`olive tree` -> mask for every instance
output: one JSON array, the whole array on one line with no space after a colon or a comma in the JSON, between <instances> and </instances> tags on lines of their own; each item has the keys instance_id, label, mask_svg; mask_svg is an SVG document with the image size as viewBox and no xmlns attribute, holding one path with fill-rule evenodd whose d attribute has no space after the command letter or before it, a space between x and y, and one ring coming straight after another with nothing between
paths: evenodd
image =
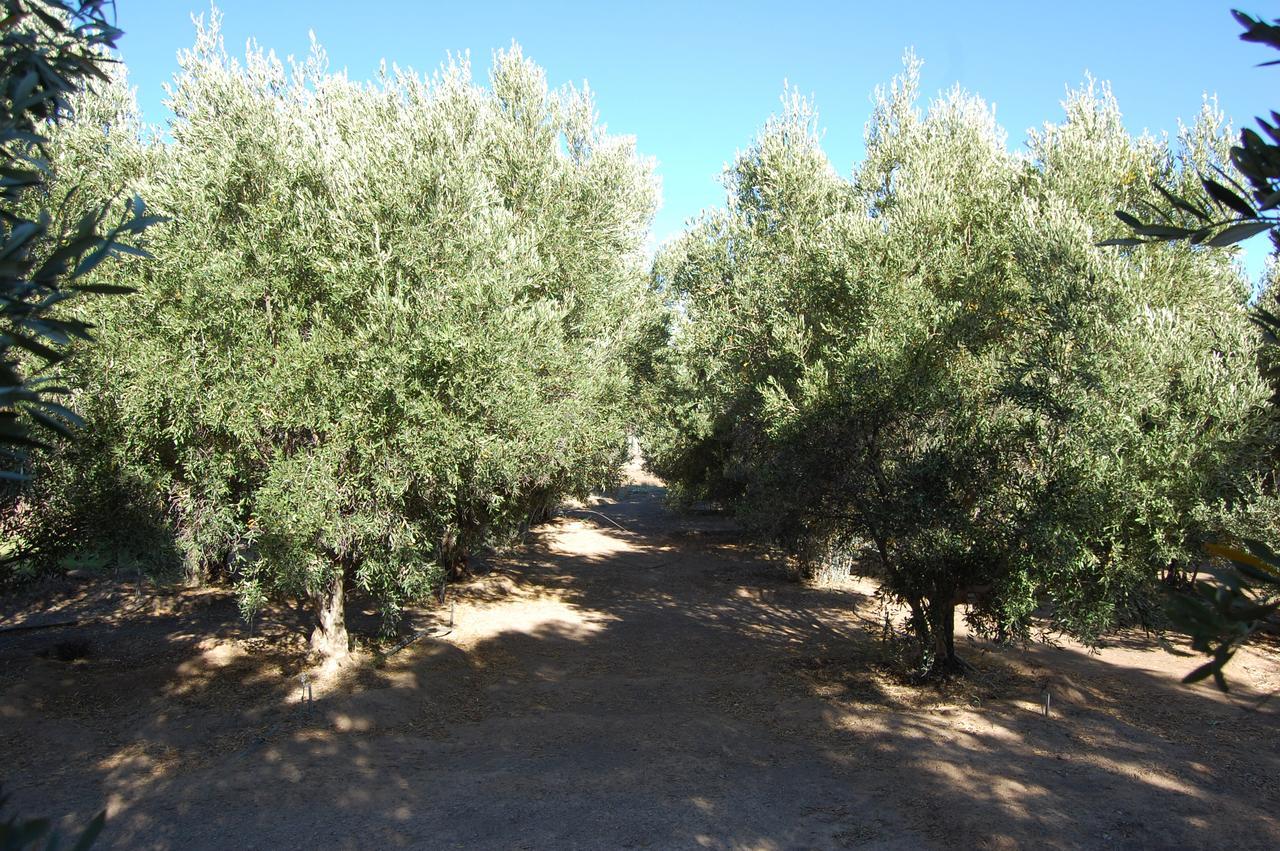
<instances>
[{"instance_id":1,"label":"olive tree","mask_svg":"<svg viewBox=\"0 0 1280 851\"><path fill-rule=\"evenodd\" d=\"M1146 190L1131 174L1169 170L1176 157L1164 145L1127 136L1109 94L1086 89L1069 99L1067 121L1032 136L1030 158L1011 153L989 107L956 90L921 111L916 105L916 64L880 95L868 129L866 158L847 182L823 158L811 109L795 97L730 170L728 208L708 216L656 262L654 280L673 305L671 341L660 359L659 395L677 400L650 429L655 468L696 495L723 499L803 559L871 542L886 590L907 603L926 672L955 669L954 612L958 602L972 599L971 621L1004 638L1025 632L1033 609L1048 601L1058 627L1092 638L1113 621L1117 606L1181 559L1220 509L1247 489L1223 464L1257 450L1262 385L1253 367L1255 342L1243 308L1247 292L1227 259L1175 250L1154 258L1118 257L1094 246L1111 197Z\"/></svg>"},{"instance_id":2,"label":"olive tree","mask_svg":"<svg viewBox=\"0 0 1280 851\"><path fill-rule=\"evenodd\" d=\"M87 417L112 426L108 451L118 474L160 503L195 574L227 565L237 580L247 614L276 594L308 597L317 617L312 646L332 657L347 653L344 594L351 583L373 597L391 628L404 602L424 597L450 573L464 573L467 553L512 534L565 493L581 493L614 477L622 456L633 393L626 361L644 311L643 239L657 194L651 164L636 155L632 140L602 132L588 91L549 91L543 73L515 47L496 54L488 88L473 82L468 61L453 58L430 78L392 67L370 84L328 72L322 49L288 66L255 47L240 61L225 53L215 19L180 56L181 70L170 88L171 142L151 141L141 157L139 182L172 221L155 234L139 291L127 309L100 308L104 342L80 371Z\"/></svg>"},{"instance_id":3,"label":"olive tree","mask_svg":"<svg viewBox=\"0 0 1280 851\"><path fill-rule=\"evenodd\" d=\"M1159 201L1117 210L1115 214L1129 230L1129 234L1105 240L1100 244L1125 248L1173 242L1222 249L1260 233L1269 233L1274 246L1280 248L1280 220L1273 211L1280 205L1280 116L1273 111L1269 119L1257 118L1259 132L1246 127L1228 153L1229 168L1215 162L1191 175L1184 171L1176 183L1163 174L1151 183L1160 196ZM1213 676L1219 688L1227 690L1223 667L1254 634L1269 627L1280 607L1280 558L1265 539L1276 537L1275 441L1273 436L1266 481L1257 489L1259 497L1237 525L1205 549L1218 563L1207 571L1209 578L1200 580L1171 600L1170 610L1176 622L1190 632L1195 648L1212 657L1185 677L1190 682ZM1273 251L1265 286L1253 315L1268 345L1259 355L1260 368L1272 385L1271 410L1274 417L1280 384L1274 347L1280 339L1280 314L1274 306L1280 294L1275 287L1276 259ZM1280 25L1234 10L1232 14L1243 28L1240 39L1280 49Z\"/></svg>"}]
</instances>

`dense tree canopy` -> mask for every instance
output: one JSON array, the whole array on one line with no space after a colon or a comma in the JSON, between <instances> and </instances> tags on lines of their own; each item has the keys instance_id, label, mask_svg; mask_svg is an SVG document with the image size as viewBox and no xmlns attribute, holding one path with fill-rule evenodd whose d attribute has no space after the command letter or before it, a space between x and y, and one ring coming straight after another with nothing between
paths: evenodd
<instances>
[{"instance_id":1,"label":"dense tree canopy","mask_svg":"<svg viewBox=\"0 0 1280 851\"><path fill-rule=\"evenodd\" d=\"M645 311L642 243L657 195L650 164L637 157L631 140L606 135L597 127L589 92L548 92L543 73L515 48L497 54L488 89L473 83L467 62L454 59L429 79L391 68L371 85L329 73L322 50L289 67L256 50L239 63L224 52L215 21L185 54L171 91L172 141L139 145L137 128L119 88L99 94L92 109L121 133L71 132L59 141L68 165L91 171L105 161L128 173L172 220L151 237L154 260L120 271L142 281L128 306L102 306L103 345L83 362L79 403L104 434L95 471L99 490L127 493L165 515L192 572L229 565L250 612L272 593L311 595L322 623L312 641L328 653L347 651L341 611L344 583L353 582L376 599L390 627L404 601L422 597L477 547L509 535L566 493L585 491L614 477L624 447L631 389L626 357Z\"/></svg>"},{"instance_id":2,"label":"dense tree canopy","mask_svg":"<svg viewBox=\"0 0 1280 851\"><path fill-rule=\"evenodd\" d=\"M1188 193L1182 186L1171 190L1158 181L1153 184L1163 203L1146 203L1115 214L1131 232L1102 242L1119 248L1178 241L1215 248L1232 245L1253 235L1269 232L1273 246L1280 249L1280 221L1273 212L1280 204L1280 113L1272 112L1269 118L1256 118L1260 132L1245 127L1228 154L1236 174L1215 168L1213 172L1199 172ZM1189 632L1195 648L1211 655L1210 661L1190 673L1186 679L1192 682L1212 675L1220 688L1228 689L1223 669L1239 647L1256 633L1268 628L1280 606L1280 558L1265 538L1274 539L1275 520L1275 469L1265 488L1265 499L1256 502L1257 510L1234 530L1236 535L1209 544L1206 549L1221 565L1170 601L1175 623ZM1277 267L1274 251L1254 316L1269 347L1260 352L1260 367L1272 386L1272 412L1280 400L1280 373L1275 346L1280 343L1280 314L1275 305L1280 293L1275 286ZM1240 39L1280 50L1280 22L1270 23L1237 10L1232 13L1243 29Z\"/></svg>"},{"instance_id":3,"label":"dense tree canopy","mask_svg":"<svg viewBox=\"0 0 1280 851\"><path fill-rule=\"evenodd\" d=\"M972 621L997 635L1019 635L1034 608L1049 602L1057 626L1091 638L1114 621L1116 610L1158 575L1190 566L1198 540L1250 490L1247 474L1223 474L1230 462L1247 469L1263 444L1265 387L1255 370L1256 339L1245 312L1248 291L1228 257L1184 249L1124 255L1096 247L1116 206L1147 190L1152 177L1178 174L1178 157L1222 159L1220 131L1211 111L1187 134L1180 153L1125 132L1110 92L1093 84L1068 98L1066 120L1031 136L1029 157L1011 153L989 107L957 90L921 111L916 107L916 63L907 70L880 98L868 128L866 158L849 181L836 176L821 151L811 108L794 95L728 172L728 207L708 215L657 260L654 280L671 305L671 341L659 357L656 415L649 431L655 468L692 496L725 500L804 560L815 561L871 541L887 590L909 605L925 668L954 665L953 613L957 600L973 599Z\"/></svg>"}]
</instances>

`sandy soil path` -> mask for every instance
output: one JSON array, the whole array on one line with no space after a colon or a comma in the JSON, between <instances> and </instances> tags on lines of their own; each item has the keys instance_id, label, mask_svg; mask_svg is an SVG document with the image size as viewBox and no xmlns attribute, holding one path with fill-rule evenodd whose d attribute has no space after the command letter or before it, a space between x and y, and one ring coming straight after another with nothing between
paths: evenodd
<instances>
[{"instance_id":1,"label":"sandy soil path","mask_svg":"<svg viewBox=\"0 0 1280 851\"><path fill-rule=\"evenodd\" d=\"M725 520L667 513L655 482L635 480L616 495L542 529L528 546L458 592L450 635L416 642L388 659L315 682L315 702L302 702L298 676L307 670L286 611L248 633L225 594L210 592L144 598L115 622L0 635L0 776L23 811L62 814L75 825L106 804L111 820L102 847L186 849L213 848L1068 848L1280 848L1280 699L1256 708L1260 697L1280 684L1280 667L1266 654L1252 653L1234 669L1239 692L1230 699L1176 682L1195 660L1135 637L1093 656L1071 646L998 651L966 645L980 671L971 681L945 690L909 688L893 676L879 632L881 610L865 585L815 589L789 584L766 556L741 546ZM69 599L61 611L110 611L128 588L115 586ZM60 662L54 647L74 634L92 641L90 658ZM1053 696L1052 716L1044 719L1040 696L1046 684Z\"/></svg>"}]
</instances>

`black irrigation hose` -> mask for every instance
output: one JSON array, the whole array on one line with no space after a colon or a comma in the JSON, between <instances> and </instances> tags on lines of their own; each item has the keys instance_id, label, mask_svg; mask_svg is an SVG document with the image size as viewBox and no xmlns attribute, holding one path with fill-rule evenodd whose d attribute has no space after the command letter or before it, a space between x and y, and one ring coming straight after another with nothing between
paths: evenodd
<instances>
[{"instance_id":1,"label":"black irrigation hose","mask_svg":"<svg viewBox=\"0 0 1280 851\"><path fill-rule=\"evenodd\" d=\"M630 534L632 534L631 530L604 514L600 512L587 509L568 508L564 509L560 509L560 513L566 513L580 512L595 515L603 518L621 530Z\"/></svg>"},{"instance_id":2,"label":"black irrigation hose","mask_svg":"<svg viewBox=\"0 0 1280 851\"><path fill-rule=\"evenodd\" d=\"M7 633L25 631L31 631L64 626L72 626L80 624L80 618L66 618L63 619L31 624L24 622L13 625L8 625L0 626L0 634Z\"/></svg>"},{"instance_id":3,"label":"black irrigation hose","mask_svg":"<svg viewBox=\"0 0 1280 851\"><path fill-rule=\"evenodd\" d=\"M376 653L374 657L374 663L379 664L383 662L389 657L422 638L440 638L452 634L454 623L454 611L452 603L450 609L450 615L448 627L439 632L434 631L442 628L435 626L415 632L407 636L387 651ZM447 592L447 584L442 583L441 590L439 597L442 605L446 598Z\"/></svg>"},{"instance_id":4,"label":"black irrigation hose","mask_svg":"<svg viewBox=\"0 0 1280 851\"><path fill-rule=\"evenodd\" d=\"M379 657L384 659L394 654L420 639L425 637L438 638L446 636L452 633L452 628L448 628L441 632L432 632L440 627L430 627L430 628L418 631L404 638L390 649L384 653L378 654Z\"/></svg>"}]
</instances>

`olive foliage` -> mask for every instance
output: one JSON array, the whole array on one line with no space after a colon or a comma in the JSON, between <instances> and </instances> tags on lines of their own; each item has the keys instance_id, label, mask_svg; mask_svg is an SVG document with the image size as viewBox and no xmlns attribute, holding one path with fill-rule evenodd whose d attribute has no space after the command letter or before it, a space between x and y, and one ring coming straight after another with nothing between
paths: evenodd
<instances>
[{"instance_id":1,"label":"olive foliage","mask_svg":"<svg viewBox=\"0 0 1280 851\"><path fill-rule=\"evenodd\" d=\"M1248 290L1228 257L1180 247L1138 255L1097 248L1113 210L1148 190L1151 178L1180 175L1182 158L1222 158L1219 121L1210 109L1177 146L1127 135L1108 89L1092 83L1068 97L1064 121L1031 134L1026 155L1012 153L990 107L958 89L919 109L917 61L909 57L905 73L878 94L863 160L846 180L827 163L810 104L793 94L727 174L728 206L707 214L656 259L654 281L670 309L670 341L657 356L654 412L646 435L653 466L691 498L721 499L809 564L869 545L886 591L907 604L925 672L955 668L954 610L966 600L976 627L1006 639L1026 634L1032 612L1047 603L1057 628L1094 639L1162 572L1191 569L1195 545L1251 488L1229 465L1255 457L1263 444L1265 387L1255 367L1257 341L1245 312Z\"/></svg>"},{"instance_id":2,"label":"olive foliage","mask_svg":"<svg viewBox=\"0 0 1280 851\"><path fill-rule=\"evenodd\" d=\"M1228 155L1236 176L1219 168L1199 175L1190 192L1170 190L1158 182L1153 184L1160 202L1139 205L1131 212L1120 208L1115 214L1129 230L1129 235L1103 240L1103 246L1134 247L1152 243L1179 242L1223 248L1260 233L1269 233L1274 248L1280 251L1280 220L1274 212L1280 204L1280 114L1273 110L1268 118L1256 118L1260 133L1247 127L1241 131L1238 144L1231 147ZM1220 689L1227 690L1224 668L1239 648L1260 632L1274 627L1273 620L1280 607L1280 558L1259 530L1274 530L1276 514L1275 468L1251 514L1262 515L1223 540L1208 544L1205 551L1218 561L1207 570L1208 578L1198 580L1169 602L1174 621L1191 635L1194 648L1212 657L1184 679L1192 682L1212 676ZM1272 387L1271 408L1274 416L1280 396L1280 378L1274 346L1280 343L1280 314L1275 305L1280 293L1275 287L1276 258L1273 250L1267 281L1253 315L1269 348L1261 353L1261 366ZM1280 49L1280 21L1269 22L1234 9L1232 14L1243 29L1239 39ZM1280 65L1280 59L1261 64Z\"/></svg>"},{"instance_id":3,"label":"olive foliage","mask_svg":"<svg viewBox=\"0 0 1280 851\"><path fill-rule=\"evenodd\" d=\"M119 187L91 194L76 215L47 203L50 185L56 178L48 158L49 134L73 117L75 96L92 83L109 79L111 53L121 33L110 21L108 0L6 0L0 6L0 319L0 479L26 480L29 448L45 446L48 439L68 435L82 420L64 402L69 389L60 385L58 369L69 353L72 340L90 340L90 326L73 315L67 303L85 292L119 292L125 288L103 284L93 277L100 264L115 253L138 253L136 237L156 220L136 196L126 205L112 204Z\"/></svg>"},{"instance_id":4,"label":"olive foliage","mask_svg":"<svg viewBox=\"0 0 1280 851\"><path fill-rule=\"evenodd\" d=\"M624 449L633 393L627 362L647 300L642 249L657 193L651 166L626 138L607 135L598 124L589 91L549 91L543 72L515 48L497 53L487 89L472 80L468 60L453 58L430 78L392 67L370 84L329 72L323 50L288 65L255 47L240 61L225 53L216 19L199 30L170 89L171 140L127 144L99 131L63 140L67 158L89 164L94 146L123 146L97 154L121 165L173 221L151 235L151 262L122 270L141 283L129 306L98 309L104 344L84 359L79 400L89 420L103 424L101 479L163 514L192 573L230 569L249 614L274 594L314 599L319 622L312 644L330 655L346 653L343 589L352 583L374 598L391 628L404 602L427 596L479 546L504 540L566 493L581 493L612 478Z\"/></svg>"}]
</instances>

